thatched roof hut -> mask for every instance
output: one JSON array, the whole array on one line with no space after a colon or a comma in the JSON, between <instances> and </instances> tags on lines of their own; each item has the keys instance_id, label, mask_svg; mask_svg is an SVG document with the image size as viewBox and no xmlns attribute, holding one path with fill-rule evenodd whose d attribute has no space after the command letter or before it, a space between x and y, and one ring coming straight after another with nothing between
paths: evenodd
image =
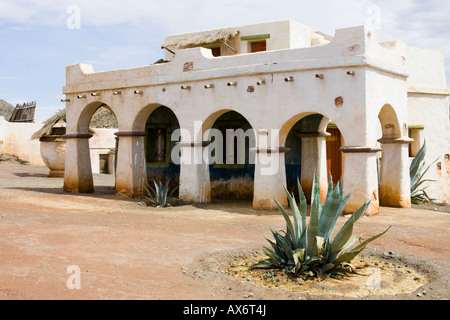
<instances>
[{"instance_id":1,"label":"thatched roof hut","mask_svg":"<svg viewBox=\"0 0 450 320\"><path fill-rule=\"evenodd\" d=\"M174 35L167 37L166 40L162 46L162 48L166 48L172 50L176 50L195 47L209 44L218 43L225 43L235 37L239 32L235 30L231 29L222 29L218 30L205 31L194 33L190 33Z\"/></svg>"},{"instance_id":2,"label":"thatched roof hut","mask_svg":"<svg viewBox=\"0 0 450 320\"><path fill-rule=\"evenodd\" d=\"M65 123L66 121L66 110L64 109L58 112L52 117L46 121L44 123L42 128L38 131L32 135L31 139L33 140L37 139L41 139L44 137L53 135L52 134L53 128L55 127L57 123Z\"/></svg>"},{"instance_id":3,"label":"thatched roof hut","mask_svg":"<svg viewBox=\"0 0 450 320\"><path fill-rule=\"evenodd\" d=\"M64 109L58 112L53 116L43 123L42 128L34 134L33 134L32 138L33 140L56 135L61 135L66 132L61 128L65 126L57 126L57 124L66 124L66 110ZM116 119L113 113L106 107L102 106L96 111L91 120L90 127L93 128L118 128L118 124Z\"/></svg>"}]
</instances>

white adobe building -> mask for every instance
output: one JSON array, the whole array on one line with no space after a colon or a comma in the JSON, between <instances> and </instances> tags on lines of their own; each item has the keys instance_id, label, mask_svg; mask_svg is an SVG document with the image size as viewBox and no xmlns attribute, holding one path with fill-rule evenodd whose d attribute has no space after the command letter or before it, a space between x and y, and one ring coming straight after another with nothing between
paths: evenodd
<instances>
[{"instance_id":1,"label":"white adobe building","mask_svg":"<svg viewBox=\"0 0 450 320\"><path fill-rule=\"evenodd\" d=\"M380 205L406 207L411 206L409 169L410 161L426 138L428 147L427 163L439 157L438 163L429 170L429 178L438 180L428 188L431 196L443 202L450 202L449 171L449 149L450 143L448 90L446 85L443 53L408 47L403 43L395 41L379 43L374 30L364 26L336 30L334 37L326 35L294 21L286 20L167 36L164 45L166 58L150 66L96 73L90 65L78 64L67 67L66 76L67 141L64 189L70 192L94 192L89 151L89 121L98 107L106 104L115 115L119 123L116 171L116 193L133 197L142 196L148 177L174 177L180 184L179 195L182 200L208 203L214 195L211 188L213 180L245 178L250 184L241 186L242 192L251 190L254 208L275 209L273 198L287 205L284 188L295 189L295 178L299 176L303 188L310 191L313 175L317 171L322 191L326 190L329 171L335 180L343 178L344 193L349 192L355 183L355 189L345 211L353 212L368 200L373 200L367 214L377 214ZM252 129L248 142L241 145L245 155L244 163L206 163L201 156L211 145L211 127L225 133L227 129ZM377 169L377 154L382 154L382 161L379 188ZM175 165L173 157L175 148L181 149L181 163ZM181 133L180 143L173 135L178 128Z\"/></svg>"}]
</instances>

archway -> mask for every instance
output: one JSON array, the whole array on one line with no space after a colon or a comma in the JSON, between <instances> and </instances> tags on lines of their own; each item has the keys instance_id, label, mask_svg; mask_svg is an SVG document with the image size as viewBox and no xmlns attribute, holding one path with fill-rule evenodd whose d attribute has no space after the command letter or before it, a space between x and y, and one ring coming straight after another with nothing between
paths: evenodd
<instances>
[{"instance_id":1,"label":"archway","mask_svg":"<svg viewBox=\"0 0 450 320\"><path fill-rule=\"evenodd\" d=\"M255 162L255 154L250 150L256 146L255 139L255 135L252 126L244 116L237 112L228 110L217 113L207 119L204 124L204 132L208 135L208 139L211 143L207 150L209 158L209 169L211 189L211 197L213 201L238 200L253 201Z\"/></svg>"},{"instance_id":2,"label":"archway","mask_svg":"<svg viewBox=\"0 0 450 320\"><path fill-rule=\"evenodd\" d=\"M340 147L344 145L343 136L337 125L329 119L320 114L302 114L290 120L289 129L285 139L284 146L290 150L285 154L286 176L286 183L288 190L296 196L298 195L297 181L300 180L303 189L308 200L310 200L313 179L315 172L319 179L322 200L324 200L328 183L328 178L331 173L335 185L343 176L343 156ZM286 126L281 129L286 131Z\"/></svg>"},{"instance_id":3,"label":"archway","mask_svg":"<svg viewBox=\"0 0 450 320\"><path fill-rule=\"evenodd\" d=\"M409 144L412 140L407 137L407 124L400 125L395 109L391 105L387 104L381 108L378 117L380 121L382 137L377 141L381 144L382 150L380 156L381 157L379 175L379 189L380 205L398 207L411 207L410 190L409 163Z\"/></svg>"},{"instance_id":4,"label":"archway","mask_svg":"<svg viewBox=\"0 0 450 320\"><path fill-rule=\"evenodd\" d=\"M81 112L76 120L75 125L71 132L65 135L66 139L66 155L66 169L64 181L64 190L71 192L88 193L94 192L94 186L93 173L98 173L103 172L112 175L114 171L115 153L116 146L114 134L117 130L117 119L114 113L110 107L101 101L97 101L86 106ZM91 128L93 118L99 120L107 116L114 124L112 128ZM114 190L103 182L102 187L106 187L105 190ZM113 185L113 178L110 183ZM98 127L100 125L94 125L94 127ZM67 116L73 117L74 115Z\"/></svg>"},{"instance_id":5,"label":"archway","mask_svg":"<svg viewBox=\"0 0 450 320\"><path fill-rule=\"evenodd\" d=\"M174 112L169 108L165 106L159 106L149 115L145 124L145 137L144 148L146 163L147 181L152 184L153 180L165 182L168 178L170 181L169 186L171 189L179 185L180 177L180 164L178 159L172 159L172 152L176 146L177 142L172 136L176 131L180 129L180 125ZM177 189L174 194L176 197L180 191Z\"/></svg>"},{"instance_id":6,"label":"archway","mask_svg":"<svg viewBox=\"0 0 450 320\"><path fill-rule=\"evenodd\" d=\"M382 139L394 139L401 138L402 134L402 130L398 120L397 115L394 109L391 105L387 104L381 108L378 117L380 122L382 133Z\"/></svg>"},{"instance_id":7,"label":"archway","mask_svg":"<svg viewBox=\"0 0 450 320\"><path fill-rule=\"evenodd\" d=\"M93 136L89 141L91 164L93 173L112 175L115 173L116 151L117 145L114 133L115 134L118 130L118 122L112 110L106 105L101 105L92 116L89 127Z\"/></svg>"},{"instance_id":8,"label":"archway","mask_svg":"<svg viewBox=\"0 0 450 320\"><path fill-rule=\"evenodd\" d=\"M153 103L147 105L139 110L129 127L131 129L121 131L116 134L118 138L118 155L116 179L116 194L132 197L139 197L146 194L145 188L148 182L153 183L151 179L160 180L171 179L171 187L178 183L180 173L179 169L173 162L171 158L171 150L175 143L171 141L171 136L179 126L177 118L171 109L160 104Z\"/></svg>"}]
</instances>

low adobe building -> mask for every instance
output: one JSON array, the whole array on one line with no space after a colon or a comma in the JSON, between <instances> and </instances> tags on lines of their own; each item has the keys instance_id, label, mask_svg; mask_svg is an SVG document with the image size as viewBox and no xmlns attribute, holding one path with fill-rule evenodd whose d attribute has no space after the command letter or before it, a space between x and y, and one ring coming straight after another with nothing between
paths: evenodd
<instances>
[{"instance_id":1,"label":"low adobe building","mask_svg":"<svg viewBox=\"0 0 450 320\"><path fill-rule=\"evenodd\" d=\"M364 26L336 30L334 37L313 30L292 20L286 20L167 36L164 44L165 58L149 66L104 72L94 72L92 66L83 64L68 66L66 72L67 144L64 189L71 192L94 192L89 151L89 121L98 107L106 105L115 115L119 125L116 171L116 193L133 197L143 196L145 185L150 177L168 177L180 184L179 195L182 200L208 203L214 195L214 185L231 187L233 181L241 181L231 194L251 193L254 208L275 209L274 198L287 205L284 186L295 192L297 177L308 195L316 172L324 195L330 171L335 182L342 177L345 194L355 187L345 211L352 212L370 199L369 215L378 212L379 205L406 207L411 206L409 168L411 159L426 138L428 146L427 162L439 155L441 167L433 167L429 174L438 181L429 187L431 195L443 202L449 202L448 154L450 135L448 116L448 90L446 86L443 53L407 47L404 43L395 41L379 43L374 30Z\"/></svg>"}]
</instances>

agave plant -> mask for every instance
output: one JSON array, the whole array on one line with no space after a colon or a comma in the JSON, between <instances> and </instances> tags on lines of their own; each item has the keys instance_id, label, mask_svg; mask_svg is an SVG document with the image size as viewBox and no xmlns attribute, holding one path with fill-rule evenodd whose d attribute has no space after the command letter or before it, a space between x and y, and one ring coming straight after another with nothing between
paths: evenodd
<instances>
[{"instance_id":1,"label":"agave plant","mask_svg":"<svg viewBox=\"0 0 450 320\"><path fill-rule=\"evenodd\" d=\"M416 156L412 162L410 166L411 192L411 198L412 202L417 204L424 203L428 203L435 199L430 198L425 190L428 187L419 188L423 183L428 182L432 182L436 180L423 179L425 174L429 169L439 158L438 158L432 163L423 171L425 166L426 144L425 140L423 145Z\"/></svg>"},{"instance_id":2,"label":"agave plant","mask_svg":"<svg viewBox=\"0 0 450 320\"><path fill-rule=\"evenodd\" d=\"M156 207L167 207L171 205L169 201L171 197L178 187L178 186L174 188L169 192L170 189L169 186L170 179L166 179L166 182L163 184L160 180L157 184L153 178L154 189L148 183L145 188L147 192L147 196L143 196L147 199Z\"/></svg>"},{"instance_id":3,"label":"agave plant","mask_svg":"<svg viewBox=\"0 0 450 320\"><path fill-rule=\"evenodd\" d=\"M264 251L268 259L264 260L258 264L253 266L252 269L258 268L269 269L278 268L282 269L287 273L311 276L316 275L323 280L326 276L338 277L345 274L351 266L350 262L370 243L387 232L390 227L383 232L362 242L353 248L349 249L362 235L352 235L354 225L361 217L370 205L370 201L361 206L347 221L333 239L332 238L336 223L352 193L353 189L347 196L343 197L342 181L339 181L334 189L331 174L329 181L328 191L323 207L320 198L320 190L317 175L315 175L312 191L309 224L306 225L307 202L299 181L297 181L299 193L299 208L293 195L285 189L293 215L293 224L287 211L275 200L286 222L286 230L283 234L272 230L274 240L267 239L272 248L264 247Z\"/></svg>"}]
</instances>

